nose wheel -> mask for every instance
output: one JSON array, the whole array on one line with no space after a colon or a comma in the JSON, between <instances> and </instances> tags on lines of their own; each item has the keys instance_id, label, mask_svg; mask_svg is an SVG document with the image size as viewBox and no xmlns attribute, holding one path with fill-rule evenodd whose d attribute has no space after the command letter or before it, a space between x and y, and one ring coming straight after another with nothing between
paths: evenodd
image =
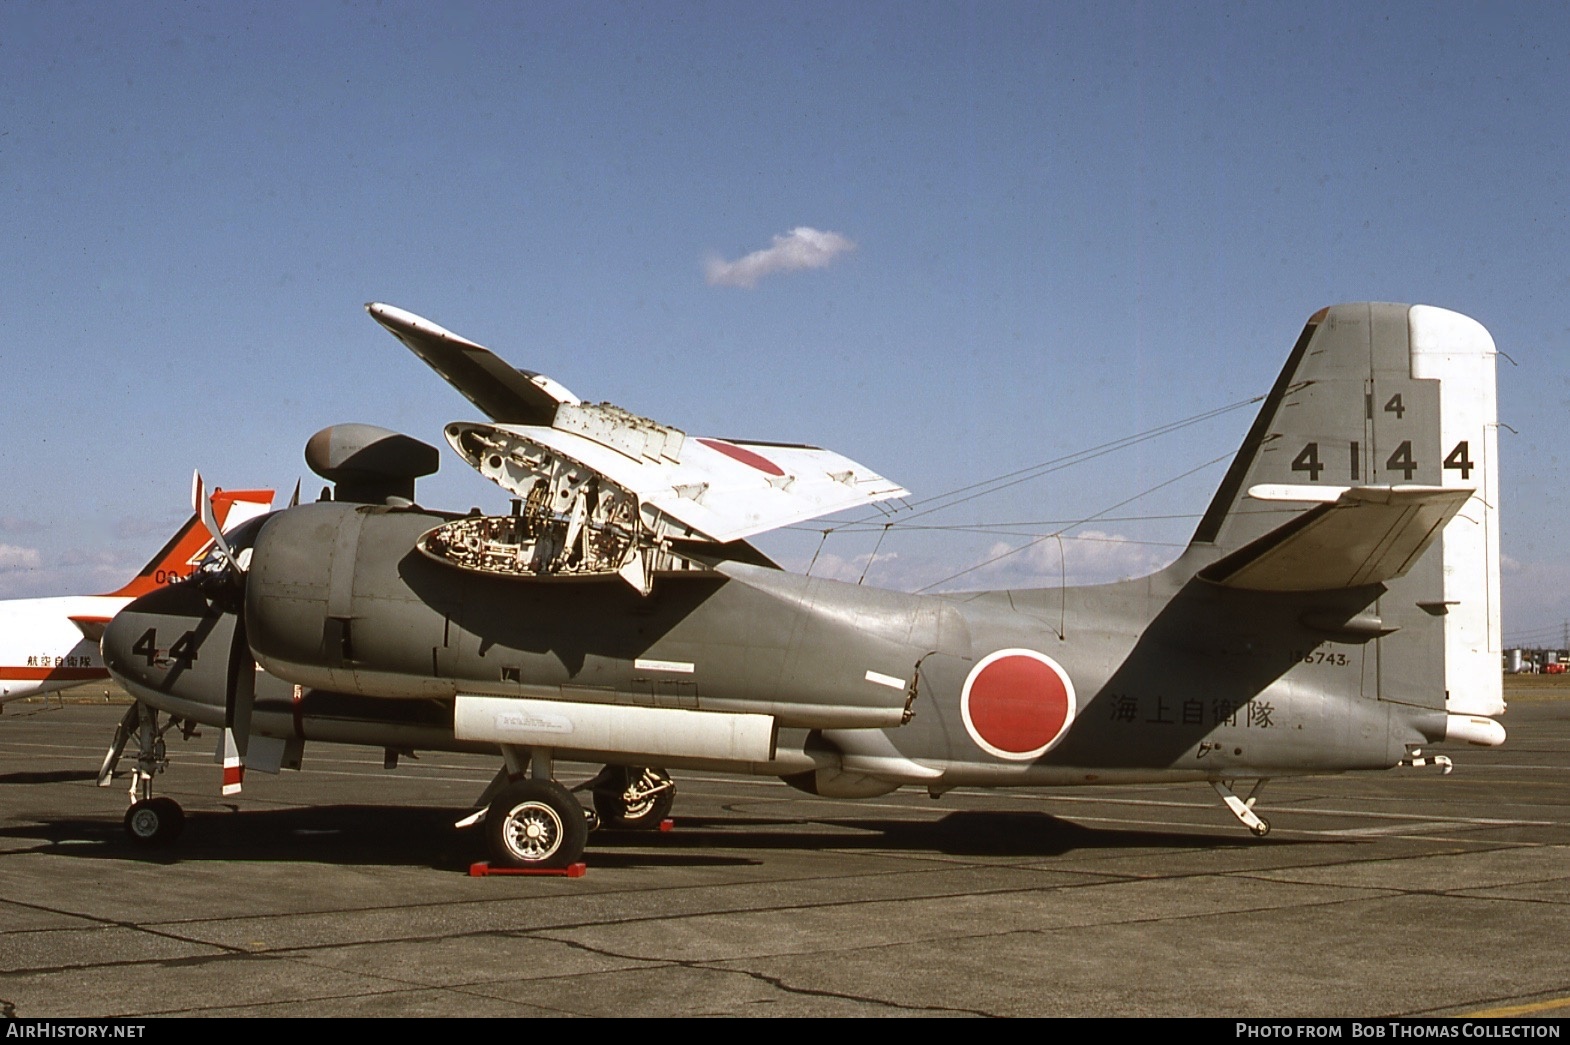
<instances>
[{"instance_id":1,"label":"nose wheel","mask_svg":"<svg viewBox=\"0 0 1570 1045\"><path fill-rule=\"evenodd\" d=\"M128 837L136 844L150 847L163 846L173 843L181 833L185 824L185 816L179 804L173 799L161 796L149 799L143 799L133 803L124 816L123 825Z\"/></svg>"}]
</instances>

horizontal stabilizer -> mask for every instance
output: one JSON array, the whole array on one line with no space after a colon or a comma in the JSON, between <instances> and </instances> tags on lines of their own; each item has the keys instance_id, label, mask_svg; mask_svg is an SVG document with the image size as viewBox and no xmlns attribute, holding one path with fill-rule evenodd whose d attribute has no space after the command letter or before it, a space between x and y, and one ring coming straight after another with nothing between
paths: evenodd
<instances>
[{"instance_id":1,"label":"horizontal stabilizer","mask_svg":"<svg viewBox=\"0 0 1570 1045\"><path fill-rule=\"evenodd\" d=\"M100 642L111 617L99 615L73 615L68 618L78 629L87 640L94 643Z\"/></svg>"},{"instance_id":2,"label":"horizontal stabilizer","mask_svg":"<svg viewBox=\"0 0 1570 1045\"><path fill-rule=\"evenodd\" d=\"M1467 488L1418 486L1360 486L1337 489L1334 500L1322 503L1199 572L1201 579L1226 587L1258 591L1315 591L1359 587L1403 577L1475 491ZM1266 500L1290 499L1291 489L1270 487L1256 490Z\"/></svg>"}]
</instances>

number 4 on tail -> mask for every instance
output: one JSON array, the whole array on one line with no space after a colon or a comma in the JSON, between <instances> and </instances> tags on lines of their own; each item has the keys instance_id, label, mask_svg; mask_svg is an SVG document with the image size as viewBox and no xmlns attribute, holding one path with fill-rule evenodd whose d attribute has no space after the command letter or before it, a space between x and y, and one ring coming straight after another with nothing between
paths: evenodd
<instances>
[{"instance_id":1,"label":"number 4 on tail","mask_svg":"<svg viewBox=\"0 0 1570 1045\"><path fill-rule=\"evenodd\" d=\"M1463 481L1469 478L1474 462L1470 459L1468 441L1464 440L1459 442L1445 458L1442 465L1446 469L1460 470Z\"/></svg>"}]
</instances>

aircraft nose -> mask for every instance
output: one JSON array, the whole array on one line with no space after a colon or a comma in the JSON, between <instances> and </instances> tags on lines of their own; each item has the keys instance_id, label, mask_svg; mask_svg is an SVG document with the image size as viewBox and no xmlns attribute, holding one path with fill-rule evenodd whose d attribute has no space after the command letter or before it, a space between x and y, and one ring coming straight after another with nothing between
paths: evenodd
<instances>
[{"instance_id":1,"label":"aircraft nose","mask_svg":"<svg viewBox=\"0 0 1570 1045\"><path fill-rule=\"evenodd\" d=\"M148 616L138 605L145 599L137 599L132 602L110 621L101 638L101 651L105 665L116 679L125 685L145 683L145 678L139 668L132 650L138 636L147 626Z\"/></svg>"},{"instance_id":2,"label":"aircraft nose","mask_svg":"<svg viewBox=\"0 0 1570 1045\"><path fill-rule=\"evenodd\" d=\"M117 680L123 675L129 675L130 659L130 640L126 638L137 624L130 620L130 608L138 603L134 601L117 615L104 630L104 636L99 641L99 649L104 655L104 665Z\"/></svg>"},{"instance_id":3,"label":"aircraft nose","mask_svg":"<svg viewBox=\"0 0 1570 1045\"><path fill-rule=\"evenodd\" d=\"M134 698L160 710L206 724L223 725L230 649L236 618L212 608L195 584L183 583L163 588L135 600L111 620L100 642L105 666Z\"/></svg>"}]
</instances>

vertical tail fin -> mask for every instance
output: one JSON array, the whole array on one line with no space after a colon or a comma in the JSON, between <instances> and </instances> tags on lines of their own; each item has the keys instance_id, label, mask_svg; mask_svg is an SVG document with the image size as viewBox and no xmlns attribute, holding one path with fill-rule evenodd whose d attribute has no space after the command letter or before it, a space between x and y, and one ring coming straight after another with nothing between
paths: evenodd
<instances>
[{"instance_id":1,"label":"vertical tail fin","mask_svg":"<svg viewBox=\"0 0 1570 1045\"><path fill-rule=\"evenodd\" d=\"M1353 304L1324 309L1311 318L1194 535L1187 560L1207 579L1251 588L1236 577L1289 574L1300 592L1313 590L1315 573L1373 580L1324 581L1323 588L1381 583L1368 631L1378 632L1363 692L1386 700L1445 709L1455 715L1494 715L1503 711L1500 647L1497 430L1493 340L1481 325L1460 314L1428 306ZM1399 517L1387 505L1398 499L1456 500L1442 490L1464 492L1464 501L1438 532L1436 542L1399 569L1361 571L1344 567L1390 554L1384 520ZM1320 526L1314 538L1301 538L1332 504L1355 521L1341 527ZM1324 534L1345 536L1328 555ZM1401 516L1408 541L1415 516ZM1375 518L1375 504L1383 502L1386 515Z\"/></svg>"},{"instance_id":2,"label":"vertical tail fin","mask_svg":"<svg viewBox=\"0 0 1570 1045\"><path fill-rule=\"evenodd\" d=\"M140 571L122 588L106 594L117 597L136 598L164 585L188 577L212 544L212 540L198 516L193 514ZM212 509L220 529L227 530L265 513L270 509L274 491L268 489L229 491L216 489L211 496Z\"/></svg>"}]
</instances>

